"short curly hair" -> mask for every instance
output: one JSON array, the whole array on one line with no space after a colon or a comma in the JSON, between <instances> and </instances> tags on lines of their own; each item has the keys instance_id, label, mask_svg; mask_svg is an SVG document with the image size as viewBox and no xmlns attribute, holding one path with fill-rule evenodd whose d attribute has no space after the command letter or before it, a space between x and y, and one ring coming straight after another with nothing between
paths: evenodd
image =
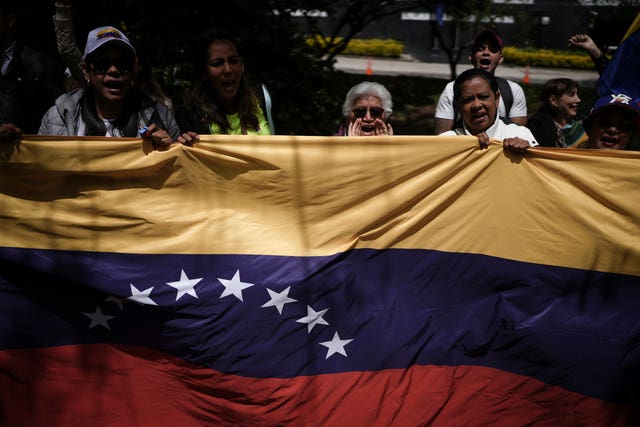
<instances>
[{"instance_id":1,"label":"short curly hair","mask_svg":"<svg viewBox=\"0 0 640 427\"><path fill-rule=\"evenodd\" d=\"M350 89L347 94L343 106L342 111L344 118L348 117L357 99L366 96L373 96L377 97L381 100L382 106L388 116L392 114L393 103L391 95L385 86L376 82L364 81L357 84Z\"/></svg>"}]
</instances>

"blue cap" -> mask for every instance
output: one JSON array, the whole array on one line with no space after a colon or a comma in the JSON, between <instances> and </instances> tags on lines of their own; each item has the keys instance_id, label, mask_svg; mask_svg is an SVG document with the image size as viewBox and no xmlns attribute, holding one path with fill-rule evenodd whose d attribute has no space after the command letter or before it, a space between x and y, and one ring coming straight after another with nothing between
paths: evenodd
<instances>
[{"instance_id":1,"label":"blue cap","mask_svg":"<svg viewBox=\"0 0 640 427\"><path fill-rule=\"evenodd\" d=\"M594 105L591 111L590 116L596 115L606 108L614 107L620 107L630 109L640 116L640 97L620 92L622 93L616 93L608 94L599 98Z\"/></svg>"}]
</instances>

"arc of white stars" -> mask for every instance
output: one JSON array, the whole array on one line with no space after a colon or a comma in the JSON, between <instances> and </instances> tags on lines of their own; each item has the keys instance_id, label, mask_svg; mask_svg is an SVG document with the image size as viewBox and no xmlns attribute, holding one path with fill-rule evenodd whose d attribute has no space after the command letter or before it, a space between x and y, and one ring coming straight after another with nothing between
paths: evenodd
<instances>
[{"instance_id":1,"label":"arc of white stars","mask_svg":"<svg viewBox=\"0 0 640 427\"><path fill-rule=\"evenodd\" d=\"M254 285L253 283L241 282L239 270L237 270L232 279L228 279L216 278L225 288L219 298L222 298L227 296L232 295L236 296L240 301L243 301L243 296L242 291Z\"/></svg>"},{"instance_id":2,"label":"arc of white stars","mask_svg":"<svg viewBox=\"0 0 640 427\"><path fill-rule=\"evenodd\" d=\"M295 321L301 323L307 323L308 333L310 333L314 326L317 324L330 325L323 317L329 309L328 308L317 312L310 306L308 304L307 309L307 316L306 316Z\"/></svg>"},{"instance_id":3,"label":"arc of white stars","mask_svg":"<svg viewBox=\"0 0 640 427\"><path fill-rule=\"evenodd\" d=\"M290 290L290 286L279 293L267 288L269 294L271 299L260 307L269 307L273 306L278 310L279 314L282 314L282 311L285 304L290 303L296 302L297 300L289 297L288 294Z\"/></svg>"},{"instance_id":4,"label":"arc of white stars","mask_svg":"<svg viewBox=\"0 0 640 427\"><path fill-rule=\"evenodd\" d=\"M132 295L126 299L136 302L140 304L153 305L157 305L149 296L154 287L151 287L145 290L141 291L137 289L134 285L130 284L130 287Z\"/></svg>"},{"instance_id":5,"label":"arc of white stars","mask_svg":"<svg viewBox=\"0 0 640 427\"><path fill-rule=\"evenodd\" d=\"M186 294L188 294L198 299L194 286L202 280L202 278L193 279L189 279L185 272L181 268L181 272L180 281L168 282L166 284L176 289L177 290L176 301Z\"/></svg>"},{"instance_id":6,"label":"arc of white stars","mask_svg":"<svg viewBox=\"0 0 640 427\"><path fill-rule=\"evenodd\" d=\"M318 343L327 348L327 352L325 360L331 356L336 353L342 354L343 356L347 357L347 353L344 347L354 339L340 339L338 332L335 333L331 341L326 341Z\"/></svg>"},{"instance_id":7,"label":"arc of white stars","mask_svg":"<svg viewBox=\"0 0 640 427\"><path fill-rule=\"evenodd\" d=\"M105 327L106 329L110 330L110 325L109 327L108 321L114 318L116 316L112 316L103 314L99 306L98 305L94 313L81 313L90 318L91 322L89 328L90 329L94 327L101 326Z\"/></svg>"}]
</instances>

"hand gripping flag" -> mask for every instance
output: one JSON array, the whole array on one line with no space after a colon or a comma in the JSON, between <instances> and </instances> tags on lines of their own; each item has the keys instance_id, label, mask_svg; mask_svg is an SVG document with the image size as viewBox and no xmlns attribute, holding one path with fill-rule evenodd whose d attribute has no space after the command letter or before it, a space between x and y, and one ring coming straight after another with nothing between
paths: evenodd
<instances>
[{"instance_id":1,"label":"hand gripping flag","mask_svg":"<svg viewBox=\"0 0 640 427\"><path fill-rule=\"evenodd\" d=\"M371 138L211 136L194 147L175 146L166 151L145 151L136 139L34 137L0 148L0 426L395 426L546 425L637 426L640 401L640 182L638 153L583 150L531 149L524 157L508 155L497 142L481 151L472 137L415 137Z\"/></svg>"}]
</instances>

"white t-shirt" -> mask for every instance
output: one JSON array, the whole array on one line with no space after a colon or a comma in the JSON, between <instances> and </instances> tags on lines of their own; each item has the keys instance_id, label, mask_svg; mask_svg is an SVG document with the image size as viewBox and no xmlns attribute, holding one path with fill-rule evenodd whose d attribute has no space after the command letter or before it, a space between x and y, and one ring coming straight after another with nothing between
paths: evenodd
<instances>
[{"instance_id":1,"label":"white t-shirt","mask_svg":"<svg viewBox=\"0 0 640 427\"><path fill-rule=\"evenodd\" d=\"M532 133L528 128L514 123L506 124L497 116L495 121L491 127L485 131L490 139L503 140L507 138L512 138L517 137L528 141L530 146L534 147L539 145ZM458 134L454 129L440 134L443 136L453 136ZM473 136L467 129L465 124L464 127L464 134L466 135Z\"/></svg>"},{"instance_id":2,"label":"white t-shirt","mask_svg":"<svg viewBox=\"0 0 640 427\"><path fill-rule=\"evenodd\" d=\"M101 119L105 125L106 129L105 137L123 137L122 132L113 125L113 122L115 122L115 119L111 120ZM81 115L80 115L78 119L76 134L76 136L85 136L86 126Z\"/></svg>"},{"instance_id":3,"label":"white t-shirt","mask_svg":"<svg viewBox=\"0 0 640 427\"><path fill-rule=\"evenodd\" d=\"M517 83L507 80L512 92L513 98L513 103L509 112L509 114L506 114L505 107L502 97L500 98L498 108L498 115L501 117L527 117L527 109L526 98L523 90ZM445 87L439 98L435 114L436 118L455 120L453 102L453 81L450 81Z\"/></svg>"}]
</instances>

